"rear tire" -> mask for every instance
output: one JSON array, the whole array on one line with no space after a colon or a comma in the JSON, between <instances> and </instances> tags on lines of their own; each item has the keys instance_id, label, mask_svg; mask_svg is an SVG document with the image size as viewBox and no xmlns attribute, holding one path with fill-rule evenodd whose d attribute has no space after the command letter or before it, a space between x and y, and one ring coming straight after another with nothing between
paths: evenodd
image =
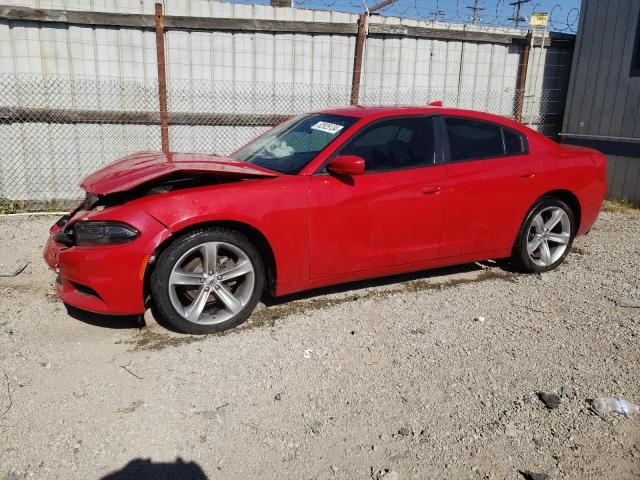
<instances>
[{"instance_id":1,"label":"rear tire","mask_svg":"<svg viewBox=\"0 0 640 480\"><path fill-rule=\"evenodd\" d=\"M570 251L576 230L575 217L570 207L563 201L555 197L546 196L539 199L530 209L518 233L513 249L511 260L514 265L524 272L533 273L540 273L552 270L562 263Z\"/></svg>"},{"instance_id":2,"label":"rear tire","mask_svg":"<svg viewBox=\"0 0 640 480\"><path fill-rule=\"evenodd\" d=\"M224 331L239 325L250 316L261 297L265 282L264 265L257 250L247 237L237 231L220 228L206 228L190 232L177 239L159 255L156 266L150 278L150 288L155 314L160 322L165 321L176 330L192 334L206 334Z\"/></svg>"}]
</instances>

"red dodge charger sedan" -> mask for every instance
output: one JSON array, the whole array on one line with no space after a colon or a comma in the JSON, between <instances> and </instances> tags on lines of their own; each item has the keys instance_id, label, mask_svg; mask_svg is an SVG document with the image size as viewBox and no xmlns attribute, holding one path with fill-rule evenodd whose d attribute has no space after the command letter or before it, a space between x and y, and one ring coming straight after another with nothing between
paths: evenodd
<instances>
[{"instance_id":1,"label":"red dodge charger sedan","mask_svg":"<svg viewBox=\"0 0 640 480\"><path fill-rule=\"evenodd\" d=\"M114 315L142 314L150 306L158 319L183 332L201 334L229 329L247 320L265 290L276 296L343 282L488 259L510 258L523 272L545 272L558 266L569 252L574 237L588 231L597 218L606 189L605 156L593 150L560 145L519 124L497 115L435 107L350 107L297 116L268 131L228 157L193 154L144 152L128 156L87 177L81 184L87 195L82 205L53 225L44 253L47 264L58 273L56 287L62 302L83 310Z\"/></svg>"}]
</instances>

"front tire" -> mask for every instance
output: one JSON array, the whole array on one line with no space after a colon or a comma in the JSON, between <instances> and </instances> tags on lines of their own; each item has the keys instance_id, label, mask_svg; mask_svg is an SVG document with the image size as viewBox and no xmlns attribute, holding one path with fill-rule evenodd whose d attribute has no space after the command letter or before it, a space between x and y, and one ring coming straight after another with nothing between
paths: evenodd
<instances>
[{"instance_id":1,"label":"front tire","mask_svg":"<svg viewBox=\"0 0 640 480\"><path fill-rule=\"evenodd\" d=\"M512 253L512 262L523 271L531 273L541 273L555 269L565 259L569 252L576 232L576 226L575 217L570 207L560 199L553 197L542 197L532 206L519 231Z\"/></svg>"},{"instance_id":2,"label":"front tire","mask_svg":"<svg viewBox=\"0 0 640 480\"><path fill-rule=\"evenodd\" d=\"M220 228L207 228L190 232L179 238L160 254L150 280L151 294L154 306L154 313L178 331L193 334L206 334L224 331L241 324L251 315L263 292L265 279L263 263L257 250L246 236L236 231Z\"/></svg>"}]
</instances>

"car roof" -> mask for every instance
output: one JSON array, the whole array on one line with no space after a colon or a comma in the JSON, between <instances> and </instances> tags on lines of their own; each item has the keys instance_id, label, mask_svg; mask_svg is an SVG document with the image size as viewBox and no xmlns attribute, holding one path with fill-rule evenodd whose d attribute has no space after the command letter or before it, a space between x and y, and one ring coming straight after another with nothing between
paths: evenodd
<instances>
[{"instance_id":1,"label":"car roof","mask_svg":"<svg viewBox=\"0 0 640 480\"><path fill-rule=\"evenodd\" d=\"M404 106L387 106L383 105L373 106L368 106L354 105L356 106L343 107L339 108L322 110L320 113L348 116L352 117L363 118L374 116L389 116L401 114L405 114L409 112L422 113L429 113L436 109L432 107Z\"/></svg>"},{"instance_id":2,"label":"car roof","mask_svg":"<svg viewBox=\"0 0 640 480\"><path fill-rule=\"evenodd\" d=\"M317 113L332 114L360 118L381 118L394 116L411 115L441 114L442 115L456 115L490 121L517 128L522 126L506 117L478 111L435 106L363 106L358 105L354 106L323 110Z\"/></svg>"}]
</instances>

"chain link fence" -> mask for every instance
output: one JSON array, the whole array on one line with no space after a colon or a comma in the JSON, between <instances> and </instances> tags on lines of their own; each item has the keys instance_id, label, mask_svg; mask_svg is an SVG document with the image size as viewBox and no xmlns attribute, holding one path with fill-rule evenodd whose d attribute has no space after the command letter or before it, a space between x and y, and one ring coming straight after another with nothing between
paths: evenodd
<instances>
[{"instance_id":1,"label":"chain link fence","mask_svg":"<svg viewBox=\"0 0 640 480\"><path fill-rule=\"evenodd\" d=\"M0 75L0 213L27 211L66 210L84 196L78 185L85 176L119 158L137 151L161 151L158 82L84 79L64 77ZM234 82L176 81L168 83L169 138L171 150L227 155L288 116L305 112L349 105L350 85L263 84L252 82ZM519 93L513 90L496 91L434 90L423 88L384 90L367 88L364 84L359 101L364 105L425 105L430 101L443 100L445 106L481 110L513 118L514 104ZM536 96L536 102L524 97L522 121L539 130L552 132L562 114L562 92L544 90Z\"/></svg>"}]
</instances>

